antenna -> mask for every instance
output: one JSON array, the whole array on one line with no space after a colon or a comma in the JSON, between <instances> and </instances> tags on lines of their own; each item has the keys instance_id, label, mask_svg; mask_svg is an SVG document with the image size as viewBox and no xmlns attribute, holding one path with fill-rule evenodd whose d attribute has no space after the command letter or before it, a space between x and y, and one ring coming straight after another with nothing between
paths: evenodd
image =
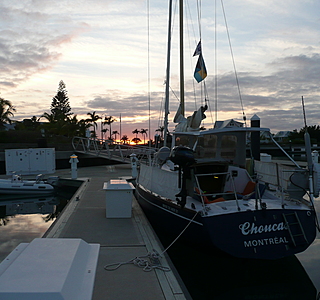
<instances>
[{"instance_id":1,"label":"antenna","mask_svg":"<svg viewBox=\"0 0 320 300\"><path fill-rule=\"evenodd\" d=\"M307 131L307 124L305 110L305 108L304 99L302 95L302 104L303 112L304 120L305 128Z\"/></svg>"},{"instance_id":2,"label":"antenna","mask_svg":"<svg viewBox=\"0 0 320 300\"><path fill-rule=\"evenodd\" d=\"M311 152L311 143L310 136L307 130L307 124L305 110L304 99L302 95L302 103L304 119L305 127L305 131L304 136L306 152L307 161L308 165L310 181L312 179L313 175L312 176L313 168L313 164ZM310 192L311 196L313 194L313 190L310 185Z\"/></svg>"}]
</instances>

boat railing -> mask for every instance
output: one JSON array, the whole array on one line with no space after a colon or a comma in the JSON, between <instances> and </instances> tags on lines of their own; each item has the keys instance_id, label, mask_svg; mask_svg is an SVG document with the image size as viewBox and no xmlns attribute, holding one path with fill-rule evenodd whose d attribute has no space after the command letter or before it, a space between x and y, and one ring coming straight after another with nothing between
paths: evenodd
<instances>
[{"instance_id":1,"label":"boat railing","mask_svg":"<svg viewBox=\"0 0 320 300\"><path fill-rule=\"evenodd\" d=\"M227 200L232 195L232 199L237 201L236 202L238 207L238 211L240 208L238 201L238 194L234 180L234 178L229 170L228 172L207 173L199 174L195 174L196 187L197 189L196 191L199 195L203 204L208 204ZM223 191L224 187L224 182L221 186L219 191L212 191L207 192L207 191L202 189L201 184L199 181L199 178L204 177L208 177L213 179L218 178L223 175L226 179L227 175L231 180L232 190L230 191ZM225 198L224 197L224 196L230 196ZM211 200L208 199L210 198Z\"/></svg>"},{"instance_id":2,"label":"boat railing","mask_svg":"<svg viewBox=\"0 0 320 300\"><path fill-rule=\"evenodd\" d=\"M284 191L288 191L290 184L290 178L294 173L305 172L305 169L298 169L295 167L285 165L275 162L267 162L255 161L255 170L258 176L258 180L278 188L282 188Z\"/></svg>"}]
</instances>

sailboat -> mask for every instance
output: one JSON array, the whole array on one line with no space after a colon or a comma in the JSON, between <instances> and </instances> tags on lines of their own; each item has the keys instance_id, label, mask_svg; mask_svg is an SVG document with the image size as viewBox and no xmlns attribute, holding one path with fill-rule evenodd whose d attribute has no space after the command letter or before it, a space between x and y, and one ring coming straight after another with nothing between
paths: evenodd
<instances>
[{"instance_id":1,"label":"sailboat","mask_svg":"<svg viewBox=\"0 0 320 300\"><path fill-rule=\"evenodd\" d=\"M217 248L235 257L259 259L277 259L296 254L308 248L314 240L316 235L317 222L313 199L320 194L316 181L316 170L311 154L310 138L306 132L307 168L302 168L289 156L273 138L269 129L258 126L255 117L251 121L251 128L233 119L225 121L217 121L212 129L200 130L201 121L205 116L206 104L187 119L183 114L184 107L183 98L183 71L181 71L180 82L180 106L175 118L178 123L172 135L171 148L166 145L166 128L165 130L164 145L155 155L145 162L140 162L136 183L137 199L147 216L168 232L197 246L204 247L208 252L210 248ZM259 145L261 132L269 136L286 155L295 167L287 167L260 161ZM166 99L169 99L169 83L170 57L167 62ZM255 157L246 158L246 147L250 140ZM168 103L167 101L164 122L165 129L168 123ZM182 4L183 0L180 0L180 25L181 21ZM181 56L183 52L183 43L180 42ZM168 37L168 50L170 47L170 37ZM168 9L171 15L171 1ZM169 18L169 33L171 27Z\"/></svg>"}]
</instances>

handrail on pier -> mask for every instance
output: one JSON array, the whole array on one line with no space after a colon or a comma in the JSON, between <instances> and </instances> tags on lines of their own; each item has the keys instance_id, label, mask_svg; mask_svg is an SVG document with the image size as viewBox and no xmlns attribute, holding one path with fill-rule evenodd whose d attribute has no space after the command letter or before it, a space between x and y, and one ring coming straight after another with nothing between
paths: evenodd
<instances>
[{"instance_id":1,"label":"handrail on pier","mask_svg":"<svg viewBox=\"0 0 320 300\"><path fill-rule=\"evenodd\" d=\"M95 156L109 159L122 162L130 163L130 155L134 153L139 160L144 159L148 159L149 156L153 156L157 149L146 146L137 146L125 144L121 144L113 141L114 140L109 140L89 138L79 137L75 136L72 140L72 144L74 151L91 155Z\"/></svg>"}]
</instances>

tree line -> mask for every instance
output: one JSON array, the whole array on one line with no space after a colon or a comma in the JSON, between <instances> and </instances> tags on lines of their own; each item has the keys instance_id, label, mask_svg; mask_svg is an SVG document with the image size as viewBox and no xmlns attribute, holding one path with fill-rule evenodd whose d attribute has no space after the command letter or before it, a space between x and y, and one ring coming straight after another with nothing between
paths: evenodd
<instances>
[{"instance_id":1,"label":"tree line","mask_svg":"<svg viewBox=\"0 0 320 300\"><path fill-rule=\"evenodd\" d=\"M118 120L112 116L99 116L95 111L87 113L88 118L84 119L78 119L78 117L71 112L71 109L65 83L61 80L58 87L57 94L53 97L50 108L50 112L44 112L38 119L35 115L30 119L24 119L22 122L18 121L13 121L12 118L16 110L11 101L0 98L0 130L4 130L5 124L10 124L15 123L15 130L39 130L46 136L62 136L71 137L75 136L84 137L89 137L88 132L90 133L90 137L112 140L116 140L121 134L116 130L112 130L112 124ZM136 129L131 132L136 135L131 141L137 144L141 142L141 140L138 136L139 132L143 137L144 144L146 141L147 133L148 129L142 129L140 130ZM119 139L125 144L129 143L130 140L127 135L124 135ZM101 120L101 130L99 135L98 128L98 121ZM40 122L41 119L45 119L47 122Z\"/></svg>"},{"instance_id":2,"label":"tree line","mask_svg":"<svg viewBox=\"0 0 320 300\"><path fill-rule=\"evenodd\" d=\"M10 124L14 122L16 130L24 130L41 131L44 136L62 136L71 137L75 136L84 137L88 137L88 132L90 133L90 137L99 138L98 127L98 121L101 120L101 127L100 138L104 140L116 140L121 134L116 130L112 130L112 124L118 120L112 116L98 116L95 111L87 113L88 118L84 119L80 119L70 111L71 109L65 83L61 80L58 87L57 93L52 99L50 109L50 113L46 112L38 118L34 116L30 119L25 119L21 122L11 120L16 110L11 101L0 98L0 130L4 130L4 124ZM320 125L313 125L299 129L301 130L294 129L287 138L287 143L289 140L293 143L301 142L306 129L310 135L312 142L320 143ZM148 136L148 129L142 129L140 130L136 129L131 132L136 136L131 141L137 144L143 141L137 135L142 134L144 145ZM161 126L155 131L158 132L159 140L163 140L164 127ZM125 145L130 141L127 135L123 135L120 139ZM44 119L48 122L40 122L41 119Z\"/></svg>"}]
</instances>

